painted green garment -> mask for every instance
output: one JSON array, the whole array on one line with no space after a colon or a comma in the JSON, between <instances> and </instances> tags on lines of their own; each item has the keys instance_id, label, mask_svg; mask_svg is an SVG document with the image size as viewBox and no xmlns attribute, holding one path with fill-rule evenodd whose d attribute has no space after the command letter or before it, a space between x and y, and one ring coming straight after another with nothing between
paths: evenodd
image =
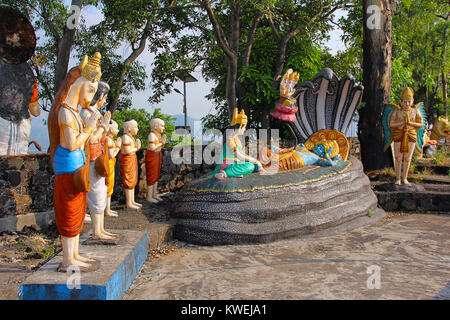
<instances>
[{"instance_id":1,"label":"painted green garment","mask_svg":"<svg viewBox=\"0 0 450 320\"><path fill-rule=\"evenodd\" d=\"M224 170L228 177L237 177L249 174L253 172L258 168L255 164L248 162L236 161L231 164L227 166ZM223 155L225 155L224 159L237 159L237 158L226 143L225 143L223 147ZM220 169L223 163L219 163L212 174L207 177L211 177L220 172ZM241 144L237 144L237 148L240 153L242 149Z\"/></svg>"}]
</instances>

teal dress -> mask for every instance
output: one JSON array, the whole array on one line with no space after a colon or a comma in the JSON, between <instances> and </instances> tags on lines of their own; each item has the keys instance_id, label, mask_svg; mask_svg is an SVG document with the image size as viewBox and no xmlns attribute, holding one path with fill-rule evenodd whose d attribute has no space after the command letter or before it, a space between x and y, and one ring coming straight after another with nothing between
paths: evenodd
<instances>
[{"instance_id":1,"label":"teal dress","mask_svg":"<svg viewBox=\"0 0 450 320\"><path fill-rule=\"evenodd\" d=\"M218 163L213 173L207 177L212 177L218 173L222 170L226 173L228 177L238 177L242 176L247 175L259 169L258 165L248 162L243 162L238 160L234 152L231 151L227 143L223 144L223 155L225 155L222 163ZM235 140L236 149L240 152L242 152L242 148L241 144L237 140L237 138L231 138Z\"/></svg>"}]
</instances>

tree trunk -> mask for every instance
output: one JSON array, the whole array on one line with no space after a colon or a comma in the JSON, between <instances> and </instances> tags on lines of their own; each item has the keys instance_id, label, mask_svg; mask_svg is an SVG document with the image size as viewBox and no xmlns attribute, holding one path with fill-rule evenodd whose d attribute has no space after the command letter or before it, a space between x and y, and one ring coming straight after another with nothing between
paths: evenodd
<instances>
[{"instance_id":1,"label":"tree trunk","mask_svg":"<svg viewBox=\"0 0 450 320\"><path fill-rule=\"evenodd\" d=\"M447 95L448 85L446 77L446 74L443 70L441 74L442 80L443 98L444 107L446 118L448 118L448 112L447 99L448 99Z\"/></svg>"},{"instance_id":2,"label":"tree trunk","mask_svg":"<svg viewBox=\"0 0 450 320\"><path fill-rule=\"evenodd\" d=\"M385 104L390 101L391 81L392 34L392 16L395 10L395 1L383 0L364 0L363 7L364 35L363 33L363 78L364 88L363 101L365 105L360 112L360 118L358 126L358 135L361 146L361 156L365 171L372 170L381 169L388 166L392 166L392 156L390 151L384 152L384 138L381 120ZM372 5L376 5L380 10L380 23L378 28L368 24L368 18L374 18L367 13L367 8Z\"/></svg>"},{"instance_id":3,"label":"tree trunk","mask_svg":"<svg viewBox=\"0 0 450 320\"><path fill-rule=\"evenodd\" d=\"M67 73L72 45L73 45L76 28L70 29L65 25L63 29L63 35L58 44L58 48L57 59L55 69L55 76L54 91L55 95L64 79ZM83 4L83 0L72 0L72 5L78 6L81 10Z\"/></svg>"}]
</instances>

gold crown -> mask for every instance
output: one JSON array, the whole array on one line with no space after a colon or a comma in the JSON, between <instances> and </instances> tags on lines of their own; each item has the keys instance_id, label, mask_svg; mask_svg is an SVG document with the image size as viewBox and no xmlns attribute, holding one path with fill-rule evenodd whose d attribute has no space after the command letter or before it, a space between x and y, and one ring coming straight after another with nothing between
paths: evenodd
<instances>
[{"instance_id":1,"label":"gold crown","mask_svg":"<svg viewBox=\"0 0 450 320\"><path fill-rule=\"evenodd\" d=\"M235 108L233 114L231 125L232 126L237 125L235 124L246 125L248 121L248 119L243 109L242 109L240 113L238 115L238 108Z\"/></svg>"},{"instance_id":2,"label":"gold crown","mask_svg":"<svg viewBox=\"0 0 450 320\"><path fill-rule=\"evenodd\" d=\"M400 98L403 100L412 100L414 96L414 90L412 88L408 87L404 89L403 89L400 94Z\"/></svg>"},{"instance_id":3,"label":"gold crown","mask_svg":"<svg viewBox=\"0 0 450 320\"><path fill-rule=\"evenodd\" d=\"M293 81L298 82L300 77L298 72L294 72L290 74L288 78L289 80Z\"/></svg>"},{"instance_id":4,"label":"gold crown","mask_svg":"<svg viewBox=\"0 0 450 320\"><path fill-rule=\"evenodd\" d=\"M80 67L82 71L82 76L87 79L93 82L98 82L100 79L102 74L100 64L101 54L97 51L89 62L88 63L88 59L87 55L85 55L80 65Z\"/></svg>"}]
</instances>

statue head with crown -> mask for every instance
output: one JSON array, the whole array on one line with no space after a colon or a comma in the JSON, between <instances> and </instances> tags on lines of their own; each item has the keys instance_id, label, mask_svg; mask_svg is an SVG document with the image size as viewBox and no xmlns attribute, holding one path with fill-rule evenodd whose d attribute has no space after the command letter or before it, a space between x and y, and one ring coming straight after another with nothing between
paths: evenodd
<instances>
[{"instance_id":1,"label":"statue head with crown","mask_svg":"<svg viewBox=\"0 0 450 320\"><path fill-rule=\"evenodd\" d=\"M239 111L238 113L238 108L235 108L233 112L232 119L230 124L229 129L235 130L232 134L242 135L245 133L247 124L248 122L248 118L243 108L240 113Z\"/></svg>"},{"instance_id":2,"label":"statue head with crown","mask_svg":"<svg viewBox=\"0 0 450 320\"><path fill-rule=\"evenodd\" d=\"M400 105L402 108L402 109L406 111L410 109L409 108L413 107L414 101L414 91L412 88L408 87L402 90L400 94Z\"/></svg>"},{"instance_id":3,"label":"statue head with crown","mask_svg":"<svg viewBox=\"0 0 450 320\"><path fill-rule=\"evenodd\" d=\"M80 66L81 72L81 76L76 80L71 89L66 100L72 97L78 96L78 103L81 107L85 108L89 107L94 96L97 91L98 85L102 74L100 64L101 54L98 52L96 52L90 61L86 55L85 55L81 62Z\"/></svg>"}]
</instances>

